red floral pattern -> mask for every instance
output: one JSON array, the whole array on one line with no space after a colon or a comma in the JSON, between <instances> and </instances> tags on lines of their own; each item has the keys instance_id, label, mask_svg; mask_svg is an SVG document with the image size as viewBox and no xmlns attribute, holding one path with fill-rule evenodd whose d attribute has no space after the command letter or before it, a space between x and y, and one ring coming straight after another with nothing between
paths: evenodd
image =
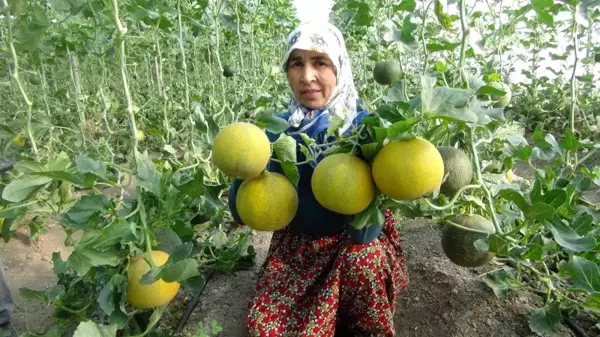
<instances>
[{"instance_id":1,"label":"red floral pattern","mask_svg":"<svg viewBox=\"0 0 600 337\"><path fill-rule=\"evenodd\" d=\"M308 235L292 233L289 227L274 233L267 259L261 269L256 287L256 294L249 304L249 313L247 319L248 332L250 337L333 337L337 329L340 336L340 329L352 331L343 336L369 336L386 337L395 336L393 318L397 295L406 288L408 281L405 258L401 249L399 236L395 227L395 220L388 210L383 230L377 239L367 244L351 244L347 233L317 239Z\"/></svg>"}]
</instances>

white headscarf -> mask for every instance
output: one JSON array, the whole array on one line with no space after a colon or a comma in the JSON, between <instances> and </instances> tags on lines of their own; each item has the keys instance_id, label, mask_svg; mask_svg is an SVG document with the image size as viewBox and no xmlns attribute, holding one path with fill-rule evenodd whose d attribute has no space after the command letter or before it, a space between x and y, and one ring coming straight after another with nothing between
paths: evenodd
<instances>
[{"instance_id":1,"label":"white headscarf","mask_svg":"<svg viewBox=\"0 0 600 337\"><path fill-rule=\"evenodd\" d=\"M343 36L339 29L330 23L321 21L304 23L297 28L287 37L287 51L283 59L283 67L286 72L288 59L294 49L309 50L327 54L334 64L337 80L337 85L329 100L324 108L323 114L327 113L331 116L338 116L346 122L340 131L344 133L351 125L353 120L357 114L357 106L358 94L354 83L350 60L346 48ZM289 103L289 109L290 117L288 121L292 127L298 127L305 118L306 114L313 111L304 106L297 100L292 91L292 96Z\"/></svg>"}]
</instances>

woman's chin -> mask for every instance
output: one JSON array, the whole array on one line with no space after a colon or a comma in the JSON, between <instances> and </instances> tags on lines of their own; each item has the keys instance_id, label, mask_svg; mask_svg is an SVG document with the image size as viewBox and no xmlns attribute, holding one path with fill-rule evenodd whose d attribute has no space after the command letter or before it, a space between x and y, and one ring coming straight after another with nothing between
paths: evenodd
<instances>
[{"instance_id":1,"label":"woman's chin","mask_svg":"<svg viewBox=\"0 0 600 337\"><path fill-rule=\"evenodd\" d=\"M324 108L325 106L326 105L322 102L318 101L303 101L305 102L301 102L304 106L310 109L315 110L319 110Z\"/></svg>"}]
</instances>

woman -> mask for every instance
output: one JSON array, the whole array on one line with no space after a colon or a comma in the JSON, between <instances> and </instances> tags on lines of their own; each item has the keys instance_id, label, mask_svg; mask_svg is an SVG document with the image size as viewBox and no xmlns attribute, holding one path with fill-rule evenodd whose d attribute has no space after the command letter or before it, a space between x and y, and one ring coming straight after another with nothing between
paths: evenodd
<instances>
[{"instance_id":1,"label":"woman","mask_svg":"<svg viewBox=\"0 0 600 337\"><path fill-rule=\"evenodd\" d=\"M324 208L316 200L311 189L311 176L317 163L299 165L300 179L298 187L299 207L295 217L289 226L274 233L267 258L259 274L255 297L250 301L247 322L250 336L301 336L305 337L362 336L394 336L393 314L398 293L405 289L408 279L398 234L394 226L395 221L389 212L385 212L385 222L356 231L351 225L353 217L335 213ZM284 133L295 138L298 143L304 143L299 134L304 133L320 144L333 139L325 136L332 116L342 117L345 123L341 131L346 133L368 115L360 105L353 81L350 63L342 35L336 27L328 23L309 23L302 25L289 35L283 64L293 96L287 112L278 116L289 120L290 126ZM236 193L242 181L235 181L229 193L229 206L236 221L242 223L235 209ZM267 170L282 173L281 165L271 161ZM267 132L271 141L276 141L279 135ZM298 161L305 161L305 156L298 150Z\"/></svg>"}]
</instances>

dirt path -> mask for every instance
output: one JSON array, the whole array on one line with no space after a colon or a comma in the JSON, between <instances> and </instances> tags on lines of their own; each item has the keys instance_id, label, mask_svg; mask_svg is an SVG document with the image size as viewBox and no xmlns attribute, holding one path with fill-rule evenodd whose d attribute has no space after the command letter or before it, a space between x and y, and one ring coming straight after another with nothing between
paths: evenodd
<instances>
[{"instance_id":1,"label":"dirt path","mask_svg":"<svg viewBox=\"0 0 600 337\"><path fill-rule=\"evenodd\" d=\"M0 237L0 259L4 266L6 278L12 291L15 303L15 309L13 319L13 324L19 333L30 332L42 332L45 328L53 323L52 314L52 308L35 301L22 298L19 294L19 288L25 287L37 290L45 290L56 286L57 278L53 271L52 256L53 252L60 252L62 258L66 259L71 250L65 248L63 243L67 235L59 226L49 223L47 232L41 236L40 242L36 243L29 240L28 230L24 228L15 234L7 244Z\"/></svg>"}]
</instances>

